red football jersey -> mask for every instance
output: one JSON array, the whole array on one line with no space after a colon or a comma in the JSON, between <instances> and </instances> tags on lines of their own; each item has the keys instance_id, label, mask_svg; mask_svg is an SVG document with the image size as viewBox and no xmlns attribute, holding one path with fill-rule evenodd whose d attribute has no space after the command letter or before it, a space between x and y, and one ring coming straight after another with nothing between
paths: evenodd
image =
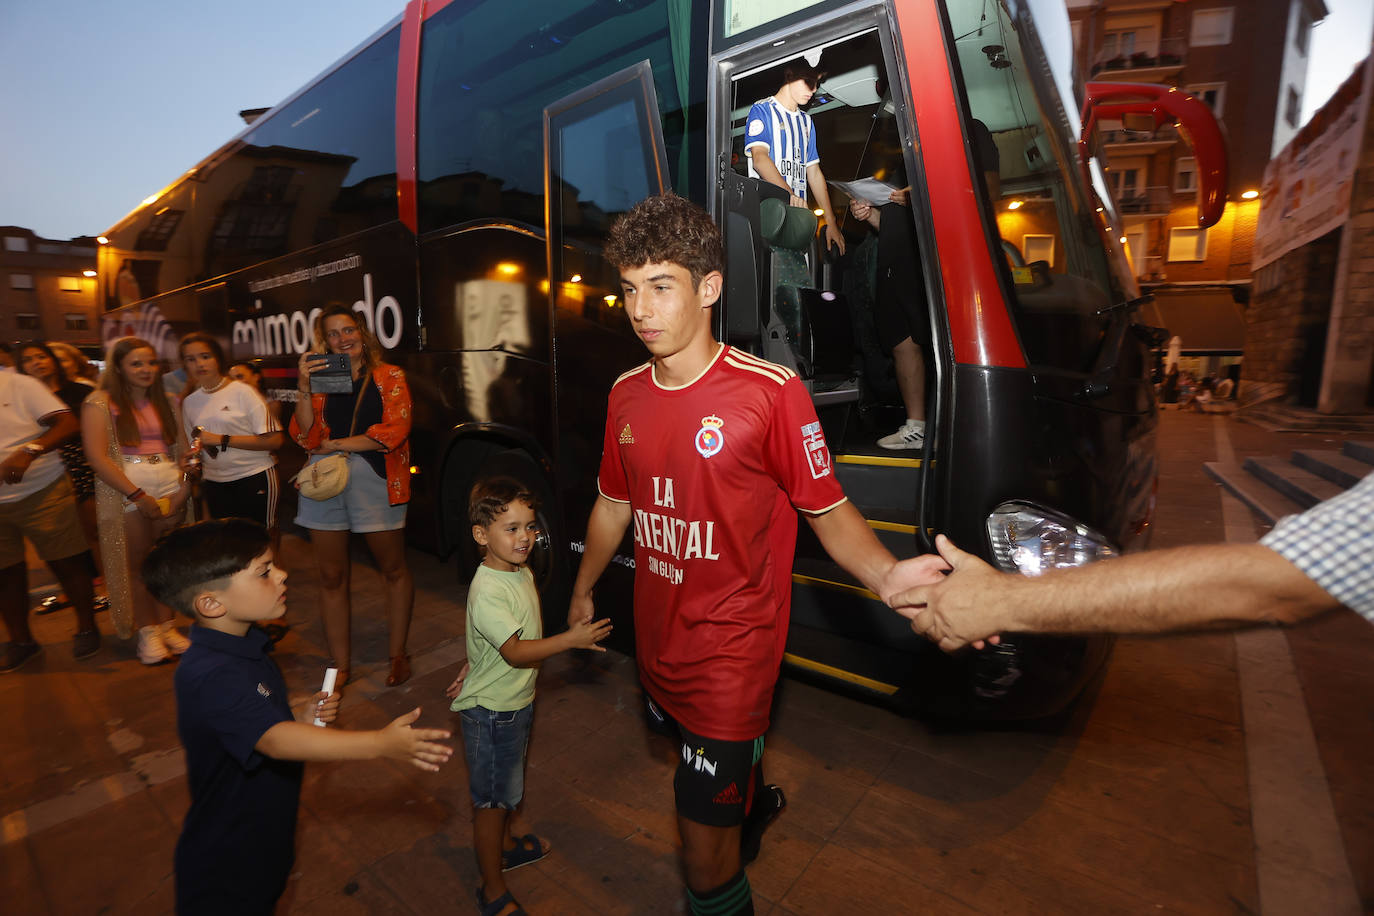
<instances>
[{"instance_id":1,"label":"red football jersey","mask_svg":"<svg viewBox=\"0 0 1374 916\"><path fill-rule=\"evenodd\" d=\"M808 393L792 371L724 345L701 376L678 389L661 386L648 363L618 378L610 393L599 489L605 498L632 505L634 526L636 651L642 682L656 700L687 729L718 740L751 740L765 732L788 629L792 565L799 510L819 515L846 500L832 470L830 455Z\"/></svg>"}]
</instances>

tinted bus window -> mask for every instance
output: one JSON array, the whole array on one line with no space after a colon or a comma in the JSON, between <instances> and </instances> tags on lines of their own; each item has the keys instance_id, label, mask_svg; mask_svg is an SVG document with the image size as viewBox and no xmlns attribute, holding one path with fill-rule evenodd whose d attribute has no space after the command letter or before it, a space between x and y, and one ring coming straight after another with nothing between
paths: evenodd
<instances>
[{"instance_id":1,"label":"tinted bus window","mask_svg":"<svg viewBox=\"0 0 1374 916\"><path fill-rule=\"evenodd\" d=\"M200 176L205 185L196 206L208 210L199 217L210 222L203 277L214 276L396 219L395 94L399 33L396 27L243 137L229 159L217 165L209 176Z\"/></svg>"},{"instance_id":2,"label":"tinted bus window","mask_svg":"<svg viewBox=\"0 0 1374 916\"><path fill-rule=\"evenodd\" d=\"M696 145L698 162L704 149L704 114L683 101L704 98L704 67L674 66L674 52L685 62L704 52L704 9L701 5L654 0L613 5L587 0L552 4L530 0L491 0L474 4L451 3L425 23L422 39L417 153L420 228L423 232L476 219L504 219L539 228L544 225L543 109L555 101L644 59L651 60L674 188L688 195L687 182L703 180L686 167L686 147Z\"/></svg>"},{"instance_id":3,"label":"tinted bus window","mask_svg":"<svg viewBox=\"0 0 1374 916\"><path fill-rule=\"evenodd\" d=\"M976 171L980 171L996 218L998 254L1009 272L1013 289L1012 312L1029 363L1076 371L1089 370L1100 347L1102 331L1109 321L1097 311L1126 298L1112 276L1090 197L1076 169L1077 157L1068 141L1076 138L1077 118L1069 119L1050 82L1037 87L1027 69L1028 55L1004 6L975 0L947 0L955 38L959 73L973 119L969 133Z\"/></svg>"}]
</instances>

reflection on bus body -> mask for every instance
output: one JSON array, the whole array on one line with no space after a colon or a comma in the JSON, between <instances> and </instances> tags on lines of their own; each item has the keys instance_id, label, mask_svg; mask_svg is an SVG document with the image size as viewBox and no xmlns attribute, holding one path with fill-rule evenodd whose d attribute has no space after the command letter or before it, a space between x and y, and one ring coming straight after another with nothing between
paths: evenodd
<instances>
[{"instance_id":1,"label":"reflection on bus body","mask_svg":"<svg viewBox=\"0 0 1374 916\"><path fill-rule=\"evenodd\" d=\"M479 421L491 421L493 386L504 372L508 352L525 353L532 343L527 310L527 295L524 285L520 282L482 279L456 283L454 301L461 310L461 326L463 330L463 351L461 359L466 404L472 417Z\"/></svg>"}]
</instances>

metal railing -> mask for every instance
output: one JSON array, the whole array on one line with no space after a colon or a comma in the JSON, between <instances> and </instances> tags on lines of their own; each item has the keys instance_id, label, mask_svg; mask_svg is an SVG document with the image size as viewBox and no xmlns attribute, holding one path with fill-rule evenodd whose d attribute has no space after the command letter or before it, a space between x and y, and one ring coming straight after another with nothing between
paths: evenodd
<instances>
[{"instance_id":1,"label":"metal railing","mask_svg":"<svg viewBox=\"0 0 1374 916\"><path fill-rule=\"evenodd\" d=\"M1118 211L1123 214L1168 213L1172 200L1170 188L1162 186L1146 187L1143 191L1122 193L1117 199Z\"/></svg>"},{"instance_id":2,"label":"metal railing","mask_svg":"<svg viewBox=\"0 0 1374 916\"><path fill-rule=\"evenodd\" d=\"M1167 125L1151 131L1109 130L1101 132L1101 143L1106 144L1119 144L1161 142L1176 142L1179 138L1178 129L1171 125Z\"/></svg>"},{"instance_id":3,"label":"metal railing","mask_svg":"<svg viewBox=\"0 0 1374 916\"><path fill-rule=\"evenodd\" d=\"M1127 70L1182 66L1185 61L1187 45L1183 39L1178 38L1160 39L1157 49L1135 51L1127 54L1115 53L1110 57L1106 51L1100 52L1092 67L1092 73L1097 74L1102 71Z\"/></svg>"}]
</instances>

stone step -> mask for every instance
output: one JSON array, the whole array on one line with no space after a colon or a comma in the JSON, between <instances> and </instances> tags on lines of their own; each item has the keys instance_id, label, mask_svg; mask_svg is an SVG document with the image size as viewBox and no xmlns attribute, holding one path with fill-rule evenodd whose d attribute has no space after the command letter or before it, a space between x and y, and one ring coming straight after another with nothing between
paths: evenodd
<instances>
[{"instance_id":1,"label":"stone step","mask_svg":"<svg viewBox=\"0 0 1374 916\"><path fill-rule=\"evenodd\" d=\"M1253 475L1302 507L1307 508L1341 493L1346 489L1286 461L1281 456L1250 457L1244 462L1243 469Z\"/></svg>"},{"instance_id":2,"label":"stone step","mask_svg":"<svg viewBox=\"0 0 1374 916\"><path fill-rule=\"evenodd\" d=\"M1219 462L1205 462L1204 467L1205 472L1249 507L1271 525L1283 516L1301 512L1305 507L1264 485L1256 478L1234 464L1223 464Z\"/></svg>"},{"instance_id":3,"label":"stone step","mask_svg":"<svg viewBox=\"0 0 1374 916\"><path fill-rule=\"evenodd\" d=\"M1343 443L1342 454L1374 466L1374 441L1354 441L1348 440Z\"/></svg>"},{"instance_id":4,"label":"stone step","mask_svg":"<svg viewBox=\"0 0 1374 916\"><path fill-rule=\"evenodd\" d=\"M1351 488L1374 469L1371 465L1334 450L1319 450L1297 449L1292 453L1291 460L1293 464L1310 472L1343 488Z\"/></svg>"},{"instance_id":5,"label":"stone step","mask_svg":"<svg viewBox=\"0 0 1374 916\"><path fill-rule=\"evenodd\" d=\"M1241 420L1273 432L1374 433L1374 413L1342 414L1323 414L1308 408L1301 408L1290 405L1263 404L1258 406L1242 409L1236 416Z\"/></svg>"}]
</instances>

